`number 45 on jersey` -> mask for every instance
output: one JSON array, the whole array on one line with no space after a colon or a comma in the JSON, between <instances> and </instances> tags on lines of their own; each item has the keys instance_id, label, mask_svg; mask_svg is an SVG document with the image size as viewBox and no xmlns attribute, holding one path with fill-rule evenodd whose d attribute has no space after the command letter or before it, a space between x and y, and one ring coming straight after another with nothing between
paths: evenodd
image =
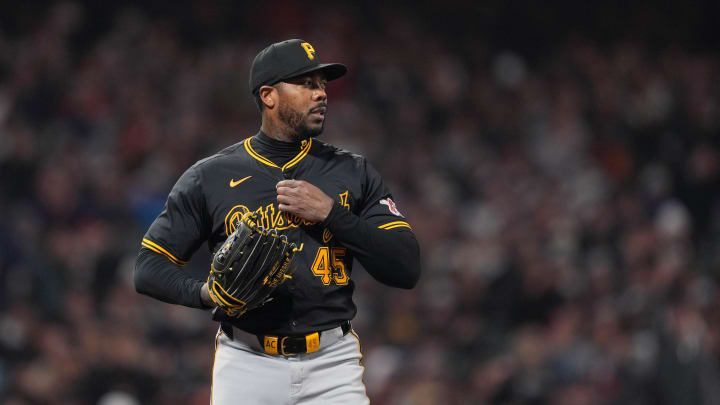
<instances>
[{"instance_id":1,"label":"number 45 on jersey","mask_svg":"<svg viewBox=\"0 0 720 405\"><path fill-rule=\"evenodd\" d=\"M349 280L343 259L347 250L343 247L320 247L317 252L316 256L311 267L312 272L315 276L319 277L324 285L329 285L333 281L338 285L347 285Z\"/></svg>"}]
</instances>

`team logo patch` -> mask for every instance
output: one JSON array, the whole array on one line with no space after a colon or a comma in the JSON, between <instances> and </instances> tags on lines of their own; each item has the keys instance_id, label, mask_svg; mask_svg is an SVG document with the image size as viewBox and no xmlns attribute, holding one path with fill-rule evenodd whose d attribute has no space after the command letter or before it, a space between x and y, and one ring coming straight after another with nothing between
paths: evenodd
<instances>
[{"instance_id":1,"label":"team logo patch","mask_svg":"<svg viewBox=\"0 0 720 405\"><path fill-rule=\"evenodd\" d=\"M386 199L382 199L378 202L381 204L388 206L389 211L393 214L397 216L404 217L399 211L396 206L396 205L392 199L388 198Z\"/></svg>"}]
</instances>

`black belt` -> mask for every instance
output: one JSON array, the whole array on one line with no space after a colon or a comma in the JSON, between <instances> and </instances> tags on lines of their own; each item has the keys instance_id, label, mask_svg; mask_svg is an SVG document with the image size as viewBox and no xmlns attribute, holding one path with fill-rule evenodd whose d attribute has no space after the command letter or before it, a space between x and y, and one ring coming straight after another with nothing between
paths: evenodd
<instances>
[{"instance_id":1,"label":"black belt","mask_svg":"<svg viewBox=\"0 0 720 405\"><path fill-rule=\"evenodd\" d=\"M285 356L294 355L302 353L312 353L319 349L321 331L303 335L280 336L274 335L255 335L261 345L268 354L281 354ZM232 340L232 324L226 322L222 322L221 327L224 333ZM351 329L350 321L344 321L340 326L343 335L346 335Z\"/></svg>"}]
</instances>

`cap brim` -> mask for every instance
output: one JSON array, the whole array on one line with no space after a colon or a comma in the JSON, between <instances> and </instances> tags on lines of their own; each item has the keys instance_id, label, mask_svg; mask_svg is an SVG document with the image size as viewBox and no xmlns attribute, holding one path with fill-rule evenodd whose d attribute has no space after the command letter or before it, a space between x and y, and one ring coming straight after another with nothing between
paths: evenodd
<instances>
[{"instance_id":1,"label":"cap brim","mask_svg":"<svg viewBox=\"0 0 720 405\"><path fill-rule=\"evenodd\" d=\"M338 63L330 63L326 64L319 64L297 72L293 72L293 73L279 80L285 80L294 77L302 75L320 70L324 73L327 80L330 81L337 79L345 75L348 70L346 66L342 64Z\"/></svg>"}]
</instances>

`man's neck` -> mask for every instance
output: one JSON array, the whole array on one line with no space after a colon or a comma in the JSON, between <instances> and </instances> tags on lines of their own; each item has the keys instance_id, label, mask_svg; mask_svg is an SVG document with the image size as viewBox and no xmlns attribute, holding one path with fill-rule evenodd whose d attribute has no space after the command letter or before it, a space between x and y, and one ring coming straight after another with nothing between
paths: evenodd
<instances>
[{"instance_id":1,"label":"man's neck","mask_svg":"<svg viewBox=\"0 0 720 405\"><path fill-rule=\"evenodd\" d=\"M272 120L268 119L263 119L261 126L261 130L269 137L276 140L284 142L297 142L297 140L293 133L287 128L283 125L279 125Z\"/></svg>"}]
</instances>

